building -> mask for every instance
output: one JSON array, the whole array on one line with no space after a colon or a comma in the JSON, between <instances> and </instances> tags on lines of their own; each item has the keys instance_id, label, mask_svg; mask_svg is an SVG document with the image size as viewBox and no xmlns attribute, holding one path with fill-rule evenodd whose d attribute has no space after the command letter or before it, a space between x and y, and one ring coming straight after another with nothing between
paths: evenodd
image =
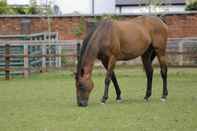
<instances>
[{"instance_id":1,"label":"building","mask_svg":"<svg viewBox=\"0 0 197 131\"><path fill-rule=\"evenodd\" d=\"M129 13L153 13L170 12L183 12L185 9L186 4L186 0L158 0L156 3L155 0L117 0L115 1L116 13L122 14Z\"/></svg>"}]
</instances>

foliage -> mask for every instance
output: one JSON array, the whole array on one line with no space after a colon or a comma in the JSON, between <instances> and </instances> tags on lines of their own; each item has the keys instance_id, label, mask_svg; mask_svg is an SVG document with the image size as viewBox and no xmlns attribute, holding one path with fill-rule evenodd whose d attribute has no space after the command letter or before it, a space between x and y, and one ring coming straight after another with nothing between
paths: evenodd
<instances>
[{"instance_id":1,"label":"foliage","mask_svg":"<svg viewBox=\"0 0 197 131\"><path fill-rule=\"evenodd\" d=\"M163 0L149 0L145 1L148 2L146 4L150 6L150 5L157 6L161 6L161 5L163 2Z\"/></svg>"},{"instance_id":2,"label":"foliage","mask_svg":"<svg viewBox=\"0 0 197 131\"><path fill-rule=\"evenodd\" d=\"M105 20L118 20L120 17L117 15L103 14L105 15L99 16L95 16L93 19L98 22L98 21Z\"/></svg>"},{"instance_id":3,"label":"foliage","mask_svg":"<svg viewBox=\"0 0 197 131\"><path fill-rule=\"evenodd\" d=\"M169 7L170 1L166 0L141 0L139 3L140 6L144 4L145 4L146 11L147 9L150 16L151 15L156 15L160 12L163 12L164 16L166 11L167 12L169 11ZM162 6L165 5L167 6Z\"/></svg>"},{"instance_id":4,"label":"foliage","mask_svg":"<svg viewBox=\"0 0 197 131\"><path fill-rule=\"evenodd\" d=\"M79 38L84 32L85 30L85 21L84 17L81 17L80 20L79 25L74 27L73 27L72 31L75 36Z\"/></svg>"},{"instance_id":5,"label":"foliage","mask_svg":"<svg viewBox=\"0 0 197 131\"><path fill-rule=\"evenodd\" d=\"M188 4L187 3L186 10L188 11L193 10L197 10L197 0L196 0L194 1L193 1Z\"/></svg>"},{"instance_id":6,"label":"foliage","mask_svg":"<svg viewBox=\"0 0 197 131\"><path fill-rule=\"evenodd\" d=\"M12 14L13 12L11 7L7 4L6 0L0 0L0 14Z\"/></svg>"},{"instance_id":7,"label":"foliage","mask_svg":"<svg viewBox=\"0 0 197 131\"><path fill-rule=\"evenodd\" d=\"M52 4L53 3L49 2L46 8L46 5L45 7L41 5L38 5L36 0L30 0L30 5L28 6L9 6L6 1L7 0L0 0L0 14L53 14Z\"/></svg>"}]
</instances>

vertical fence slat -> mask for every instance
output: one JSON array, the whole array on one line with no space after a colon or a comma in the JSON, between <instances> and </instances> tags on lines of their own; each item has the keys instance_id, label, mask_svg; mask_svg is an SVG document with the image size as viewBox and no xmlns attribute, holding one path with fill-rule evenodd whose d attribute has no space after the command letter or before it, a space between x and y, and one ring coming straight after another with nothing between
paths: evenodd
<instances>
[{"instance_id":1,"label":"vertical fence slat","mask_svg":"<svg viewBox=\"0 0 197 131\"><path fill-rule=\"evenodd\" d=\"M46 45L42 45L42 66L41 70L42 72L46 72L47 71L46 62Z\"/></svg>"},{"instance_id":2,"label":"vertical fence slat","mask_svg":"<svg viewBox=\"0 0 197 131\"><path fill-rule=\"evenodd\" d=\"M77 56L77 66L76 65L77 69L76 70L80 67L78 67L79 66L78 64L80 57L80 50L81 46L79 42L78 41L76 50Z\"/></svg>"},{"instance_id":3,"label":"vertical fence slat","mask_svg":"<svg viewBox=\"0 0 197 131\"><path fill-rule=\"evenodd\" d=\"M183 43L185 42L181 41L178 46L179 46L179 54L180 52L179 61L179 66L183 66L183 53L182 55L183 51Z\"/></svg>"},{"instance_id":4,"label":"vertical fence slat","mask_svg":"<svg viewBox=\"0 0 197 131\"><path fill-rule=\"evenodd\" d=\"M29 57L28 48L28 44L24 44L24 76L25 78L29 76Z\"/></svg>"},{"instance_id":5,"label":"vertical fence slat","mask_svg":"<svg viewBox=\"0 0 197 131\"><path fill-rule=\"evenodd\" d=\"M56 48L56 55L58 55L54 58L56 58L56 67L59 68L62 66L61 61L61 57L62 49L61 45L58 45Z\"/></svg>"},{"instance_id":6,"label":"vertical fence slat","mask_svg":"<svg viewBox=\"0 0 197 131\"><path fill-rule=\"evenodd\" d=\"M77 51L77 62L79 60L80 54L80 47L81 49L80 44L78 41L77 45L77 49L76 47Z\"/></svg>"},{"instance_id":7,"label":"vertical fence slat","mask_svg":"<svg viewBox=\"0 0 197 131\"><path fill-rule=\"evenodd\" d=\"M7 44L5 46L5 79L8 80L10 79L10 67L9 69L10 65L10 46L11 45Z\"/></svg>"}]
</instances>

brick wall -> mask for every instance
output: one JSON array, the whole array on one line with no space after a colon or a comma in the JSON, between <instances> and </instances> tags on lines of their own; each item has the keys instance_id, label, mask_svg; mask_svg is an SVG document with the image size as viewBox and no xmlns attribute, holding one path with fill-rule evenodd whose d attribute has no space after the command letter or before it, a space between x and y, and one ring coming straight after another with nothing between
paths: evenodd
<instances>
[{"instance_id":1,"label":"brick wall","mask_svg":"<svg viewBox=\"0 0 197 131\"><path fill-rule=\"evenodd\" d=\"M29 32L27 33L36 33L48 31L48 24L47 17L33 16L0 16L0 35L12 35L21 34L22 32L22 21L25 19L30 21L29 28ZM173 14L169 14L164 17L165 22L166 22L169 27L169 36L174 38L175 37L197 37L197 12L189 12L191 13ZM59 34L59 39L65 40L68 39L76 39L76 37L73 32L73 29L79 26L80 20L80 16L54 16L53 18L52 16L51 27L51 31L54 32L58 32ZM136 16L137 15L122 15L121 17L124 19L130 19ZM91 16L85 16L85 19L91 18Z\"/></svg>"},{"instance_id":2,"label":"brick wall","mask_svg":"<svg viewBox=\"0 0 197 131\"><path fill-rule=\"evenodd\" d=\"M174 38L179 37L197 37L197 13L193 14L184 14L174 15L170 15L165 17L165 20L168 26L169 30L169 36Z\"/></svg>"}]
</instances>

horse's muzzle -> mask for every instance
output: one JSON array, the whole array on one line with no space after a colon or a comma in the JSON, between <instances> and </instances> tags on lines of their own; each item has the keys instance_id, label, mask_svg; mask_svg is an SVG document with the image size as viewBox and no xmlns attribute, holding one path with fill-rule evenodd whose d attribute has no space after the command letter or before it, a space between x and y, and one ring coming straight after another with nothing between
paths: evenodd
<instances>
[{"instance_id":1,"label":"horse's muzzle","mask_svg":"<svg viewBox=\"0 0 197 131\"><path fill-rule=\"evenodd\" d=\"M78 103L78 106L83 107L89 106L88 105L87 101L81 101Z\"/></svg>"},{"instance_id":2,"label":"horse's muzzle","mask_svg":"<svg viewBox=\"0 0 197 131\"><path fill-rule=\"evenodd\" d=\"M89 106L88 105L88 99L80 99L78 96L77 100L78 106L83 107Z\"/></svg>"}]
</instances>

